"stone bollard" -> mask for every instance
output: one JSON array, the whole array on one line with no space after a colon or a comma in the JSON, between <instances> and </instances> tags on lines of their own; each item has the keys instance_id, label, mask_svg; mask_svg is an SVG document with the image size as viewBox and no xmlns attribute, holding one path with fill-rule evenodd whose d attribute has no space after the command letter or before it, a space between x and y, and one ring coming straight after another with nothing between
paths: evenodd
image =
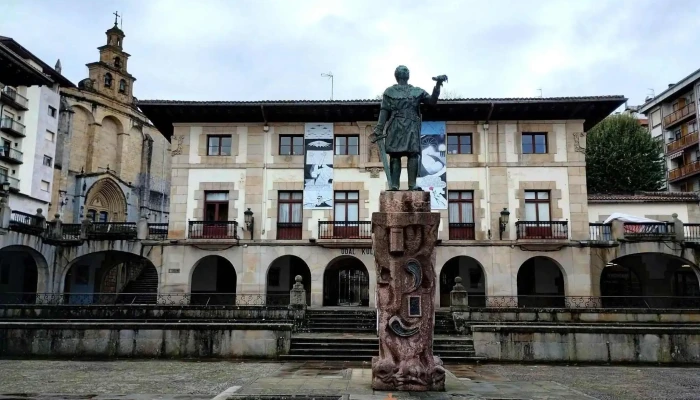
<instances>
[{"instance_id":1,"label":"stone bollard","mask_svg":"<svg viewBox=\"0 0 700 400\"><path fill-rule=\"evenodd\" d=\"M673 221L672 220L675 237L674 235L675 241L681 242L684 241L684 222L678 219L678 215L677 213L673 213L672 215Z\"/></svg>"},{"instance_id":2,"label":"stone bollard","mask_svg":"<svg viewBox=\"0 0 700 400\"><path fill-rule=\"evenodd\" d=\"M455 284L450 294L450 298L451 302L450 309L452 311L463 311L468 309L468 295L466 290L462 284L462 278L458 276L455 279Z\"/></svg>"},{"instance_id":3,"label":"stone bollard","mask_svg":"<svg viewBox=\"0 0 700 400\"><path fill-rule=\"evenodd\" d=\"M87 240L88 238L88 234L90 231L92 226L92 222L89 218L85 217L81 222L80 235L80 239L83 240Z\"/></svg>"},{"instance_id":4,"label":"stone bollard","mask_svg":"<svg viewBox=\"0 0 700 400\"><path fill-rule=\"evenodd\" d=\"M51 221L51 230L49 233L49 237L52 238L57 239L61 239L62 237L62 222L60 218L60 214L56 213L54 216L54 220Z\"/></svg>"},{"instance_id":5,"label":"stone bollard","mask_svg":"<svg viewBox=\"0 0 700 400\"><path fill-rule=\"evenodd\" d=\"M297 308L306 308L306 292L302 283L302 278L299 274L295 278L295 283L292 288L290 292L290 306Z\"/></svg>"},{"instance_id":6,"label":"stone bollard","mask_svg":"<svg viewBox=\"0 0 700 400\"><path fill-rule=\"evenodd\" d=\"M137 239L141 240L145 240L148 238L149 230L148 223L148 219L146 215L142 215L140 219L137 224Z\"/></svg>"}]
</instances>

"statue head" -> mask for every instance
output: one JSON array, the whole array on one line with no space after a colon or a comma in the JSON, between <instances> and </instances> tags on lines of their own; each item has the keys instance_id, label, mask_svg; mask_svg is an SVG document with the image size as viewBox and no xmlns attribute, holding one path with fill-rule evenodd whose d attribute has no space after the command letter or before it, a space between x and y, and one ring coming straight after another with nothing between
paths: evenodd
<instances>
[{"instance_id":1,"label":"statue head","mask_svg":"<svg viewBox=\"0 0 700 400\"><path fill-rule=\"evenodd\" d=\"M409 70L406 66L402 65L401 65L396 68L394 75L398 83L406 83L409 79L410 75Z\"/></svg>"}]
</instances>

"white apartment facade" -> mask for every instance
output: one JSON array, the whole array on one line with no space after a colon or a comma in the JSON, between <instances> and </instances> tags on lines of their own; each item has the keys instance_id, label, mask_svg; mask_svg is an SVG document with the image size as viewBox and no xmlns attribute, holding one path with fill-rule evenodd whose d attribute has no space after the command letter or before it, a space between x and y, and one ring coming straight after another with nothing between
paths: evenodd
<instances>
[{"instance_id":1,"label":"white apartment facade","mask_svg":"<svg viewBox=\"0 0 700 400\"><path fill-rule=\"evenodd\" d=\"M10 181L9 207L14 211L34 215L40 207L45 217L51 200L51 187L53 183L53 160L55 155L60 102L59 87L74 85L60 74L60 62L54 70L11 38L0 37L0 44L10 57L14 57L18 62L22 62L25 68L33 68L43 79L39 78L39 82L30 80L24 84L17 84L13 82L2 82L2 92L0 102L0 179Z\"/></svg>"},{"instance_id":2,"label":"white apartment facade","mask_svg":"<svg viewBox=\"0 0 700 400\"><path fill-rule=\"evenodd\" d=\"M698 121L700 116L697 104L697 100L700 93L700 69L675 84L671 84L665 91L647 101L638 110L648 117L650 134L662 142L668 168L667 183L668 190L685 192L700 191L700 148L698 144Z\"/></svg>"},{"instance_id":3,"label":"white apartment facade","mask_svg":"<svg viewBox=\"0 0 700 400\"><path fill-rule=\"evenodd\" d=\"M139 101L139 106L159 130L171 139L172 163L171 199L168 244L164 249L160 293L191 293L195 296L216 293L258 293L286 296L297 274L302 277L310 306L374 305L375 278L371 236L371 213L378 211L378 196L387 186L377 147L368 141L379 110L377 101L293 102L185 102ZM449 305L449 292L460 275L474 305L484 301L483 297L528 294L534 296L595 295L599 287L590 273L590 250L578 244L589 237L584 148L586 131L625 101L621 96L577 98L448 100L424 111L423 120L443 127L443 142L436 143L446 171L443 190L432 191L444 201L433 209L442 215L435 266L439 281L436 299L441 306ZM309 161L319 143L309 131L322 127L334 150L323 162ZM325 179L325 194L311 188L317 179ZM435 163L423 161L423 169L429 172ZM402 188L406 187L404 170Z\"/></svg>"}]
</instances>

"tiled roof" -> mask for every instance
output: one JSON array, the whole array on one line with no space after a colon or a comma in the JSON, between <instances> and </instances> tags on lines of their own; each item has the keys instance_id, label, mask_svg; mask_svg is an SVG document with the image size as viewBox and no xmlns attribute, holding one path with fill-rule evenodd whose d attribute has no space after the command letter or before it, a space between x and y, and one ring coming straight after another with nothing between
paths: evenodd
<instances>
[{"instance_id":1,"label":"tiled roof","mask_svg":"<svg viewBox=\"0 0 700 400\"><path fill-rule=\"evenodd\" d=\"M674 203L683 202L700 202L700 195L692 192L640 192L633 194L588 194L588 203L642 203L665 202Z\"/></svg>"},{"instance_id":2,"label":"tiled roof","mask_svg":"<svg viewBox=\"0 0 700 400\"><path fill-rule=\"evenodd\" d=\"M271 100L249 101L197 101L175 100L166 100L155 99L151 100L139 100L138 104L171 104L175 105L179 104L186 105L246 105L269 104L287 104L291 105L298 104L337 104L380 103L379 99L360 99L338 100ZM610 95L608 96L592 96L570 97L519 98L461 98L440 100L440 104L449 103L528 103L551 102L580 101L613 100L625 100L625 97L621 95Z\"/></svg>"}]
</instances>

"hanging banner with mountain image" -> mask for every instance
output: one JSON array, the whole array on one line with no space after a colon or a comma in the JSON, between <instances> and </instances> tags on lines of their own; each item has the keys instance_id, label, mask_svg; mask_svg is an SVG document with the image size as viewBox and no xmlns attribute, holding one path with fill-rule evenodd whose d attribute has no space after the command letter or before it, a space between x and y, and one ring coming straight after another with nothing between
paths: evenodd
<instances>
[{"instance_id":1,"label":"hanging banner with mountain image","mask_svg":"<svg viewBox=\"0 0 700 400\"><path fill-rule=\"evenodd\" d=\"M421 128L421 164L416 184L424 190L431 193L431 209L436 210L447 209L448 205L447 199L446 166L446 123L443 121L423 121Z\"/></svg>"},{"instance_id":2,"label":"hanging banner with mountain image","mask_svg":"<svg viewBox=\"0 0 700 400\"><path fill-rule=\"evenodd\" d=\"M305 149L303 207L305 209L333 209L333 160L334 156L333 147L333 123L307 123L305 126L304 143Z\"/></svg>"}]
</instances>

